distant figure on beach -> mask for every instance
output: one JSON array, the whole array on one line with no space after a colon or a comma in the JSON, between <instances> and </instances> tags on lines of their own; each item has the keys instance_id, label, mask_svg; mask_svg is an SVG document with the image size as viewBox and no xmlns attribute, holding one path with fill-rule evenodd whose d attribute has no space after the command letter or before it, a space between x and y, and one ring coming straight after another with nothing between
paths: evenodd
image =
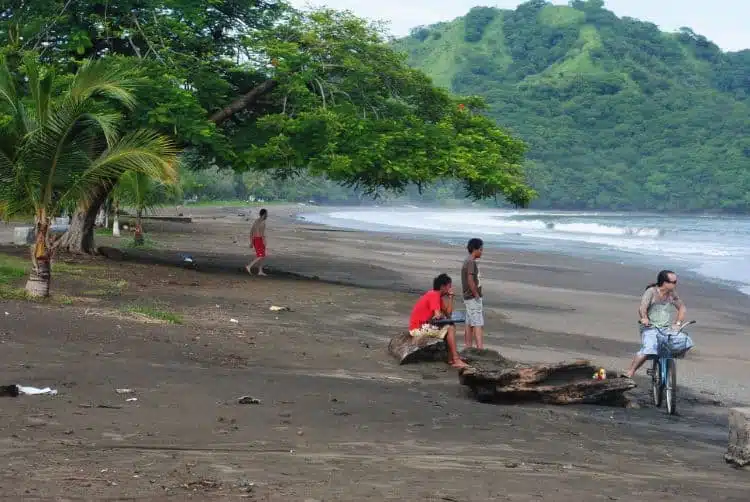
<instances>
[{"instance_id":1,"label":"distant figure on beach","mask_svg":"<svg viewBox=\"0 0 750 502\"><path fill-rule=\"evenodd\" d=\"M447 325L437 326L434 321L440 319L447 319L452 315L454 296L451 278L446 274L441 274L433 280L433 289L419 298L412 310L409 323L409 333L414 337L428 336L444 339L448 347L449 357L448 363L455 368L463 368L469 365L461 360L457 350L454 325Z\"/></svg>"},{"instance_id":2,"label":"distant figure on beach","mask_svg":"<svg viewBox=\"0 0 750 502\"><path fill-rule=\"evenodd\" d=\"M658 331L653 326L663 329L671 327L675 331L679 330L685 318L686 312L686 306L676 293L677 275L669 270L662 270L658 274L656 283L649 285L643 293L638 313L642 340L641 348L634 358L625 376L632 378L640 367L652 356L658 355ZM672 308L677 310L677 319L672 323Z\"/></svg>"},{"instance_id":3,"label":"distant figure on beach","mask_svg":"<svg viewBox=\"0 0 750 502\"><path fill-rule=\"evenodd\" d=\"M260 210L259 216L254 222L251 228L251 234L250 239L257 257L249 264L245 267L248 274L252 275L251 269L257 265L258 267L258 276L266 276L263 270L262 261L266 256L266 240L265 235L267 215L267 211L265 208Z\"/></svg>"},{"instance_id":4,"label":"distant figure on beach","mask_svg":"<svg viewBox=\"0 0 750 502\"><path fill-rule=\"evenodd\" d=\"M483 241L478 238L472 238L467 243L468 256L463 263L461 271L462 291L466 312L465 335L465 347L469 348L474 346L479 349L483 349L483 328L484 324L482 291L480 274L477 260L481 258L483 250Z\"/></svg>"}]
</instances>

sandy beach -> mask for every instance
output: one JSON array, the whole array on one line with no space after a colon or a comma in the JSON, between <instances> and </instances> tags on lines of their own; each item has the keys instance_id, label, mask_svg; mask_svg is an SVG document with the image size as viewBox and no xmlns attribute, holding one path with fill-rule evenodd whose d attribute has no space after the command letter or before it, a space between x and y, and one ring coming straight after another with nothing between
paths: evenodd
<instances>
[{"instance_id":1,"label":"sandy beach","mask_svg":"<svg viewBox=\"0 0 750 502\"><path fill-rule=\"evenodd\" d=\"M65 500L101 498L308 501L412 500L461 501L510 500L746 500L750 484L747 474L724 464L727 407L749 404L750 342L745 329L750 318L749 297L715 284L681 277L679 290L697 324L692 333L697 347L679 366L679 416L671 417L647 404L645 368L633 394L642 407L630 408L484 405L470 399L458 384L457 374L442 363L399 366L386 353L387 340L405 328L412 304L437 273L448 272L457 282L464 249L401 236L339 230L296 221L297 206L269 206L267 278L249 277L242 269L250 254L246 233L257 208L182 208L194 223L147 223L155 248L127 252L121 261L102 258L76 260L57 276L53 288L69 300L48 305L0 299L0 359L7 382L58 388L59 397L3 398L2 452L11 460L0 474L0 495L8 499ZM482 259L488 346L518 361L557 361L582 357L608 367L626 368L638 344L636 311L640 293L658 271L558 255L487 248ZM181 318L177 325L133 314L135 304L156 306ZM180 253L190 253L200 266L198 271L180 268ZM3 245L0 252L24 258L27 250ZM97 236L98 244L119 245L114 238ZM237 404L242 395L257 398L258 404ZM290 307L286 312L270 311L272 305Z\"/></svg>"}]
</instances>

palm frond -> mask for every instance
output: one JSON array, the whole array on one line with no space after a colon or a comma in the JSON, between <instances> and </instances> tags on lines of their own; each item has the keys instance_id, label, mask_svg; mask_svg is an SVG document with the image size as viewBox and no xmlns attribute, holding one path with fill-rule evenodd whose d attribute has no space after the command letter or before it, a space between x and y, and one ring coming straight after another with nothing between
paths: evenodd
<instances>
[{"instance_id":1,"label":"palm frond","mask_svg":"<svg viewBox=\"0 0 750 502\"><path fill-rule=\"evenodd\" d=\"M168 184L176 183L178 178L178 149L171 140L159 134L150 131L140 130L127 135L92 161L88 167L72 182L66 191L59 196L58 205L73 201L86 201L90 200L93 190L104 181L118 178L128 171L136 172Z\"/></svg>"},{"instance_id":2,"label":"palm frond","mask_svg":"<svg viewBox=\"0 0 750 502\"><path fill-rule=\"evenodd\" d=\"M35 106L34 108L36 121L41 124L45 123L50 114L51 93L54 80L54 70L43 67L37 58L28 54L24 59L25 74L28 80L28 86Z\"/></svg>"},{"instance_id":3,"label":"palm frond","mask_svg":"<svg viewBox=\"0 0 750 502\"><path fill-rule=\"evenodd\" d=\"M4 58L0 59L0 99L3 101L13 109L14 114L17 112L16 107L18 102L15 84L14 84L12 76Z\"/></svg>"},{"instance_id":4,"label":"palm frond","mask_svg":"<svg viewBox=\"0 0 750 502\"><path fill-rule=\"evenodd\" d=\"M158 180L156 187L160 190L177 182L178 149L171 140L154 132L137 131L121 137L119 129L123 117L102 107L100 98L110 99L125 107L131 107L136 103L131 90L135 83L128 70L110 62L90 61L84 63L66 91L56 100L52 94L55 74L32 58L27 58L24 68L29 96L19 97L13 78L5 63L0 64L0 107L6 114L10 111L13 115L10 121L5 117L0 127L0 217L26 212L53 216L62 208L89 202L94 191L102 184L114 184L124 172L131 171L139 177Z\"/></svg>"},{"instance_id":5,"label":"palm frond","mask_svg":"<svg viewBox=\"0 0 750 502\"><path fill-rule=\"evenodd\" d=\"M111 99L130 109L134 108L136 101L133 91L135 83L130 71L123 66L114 64L107 60L87 60L79 69L70 86L70 97L79 100L87 100L93 97L99 96Z\"/></svg>"}]
</instances>

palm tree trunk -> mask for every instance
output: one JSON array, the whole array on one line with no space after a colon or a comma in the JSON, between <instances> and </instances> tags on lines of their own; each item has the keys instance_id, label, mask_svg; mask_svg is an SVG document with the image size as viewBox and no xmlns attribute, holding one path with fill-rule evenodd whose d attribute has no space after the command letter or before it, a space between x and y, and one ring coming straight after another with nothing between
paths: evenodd
<instances>
[{"instance_id":1,"label":"palm tree trunk","mask_svg":"<svg viewBox=\"0 0 750 502\"><path fill-rule=\"evenodd\" d=\"M51 269L51 256L50 249L47 242L49 229L49 222L43 217L40 222L37 223L35 244L32 250L32 270L25 289L28 295L32 297L48 297L50 293Z\"/></svg>"},{"instance_id":2,"label":"palm tree trunk","mask_svg":"<svg viewBox=\"0 0 750 502\"><path fill-rule=\"evenodd\" d=\"M136 245L143 245L145 241L143 235L141 221L142 223L142 209L138 208L136 216L136 223L134 239Z\"/></svg>"}]
</instances>

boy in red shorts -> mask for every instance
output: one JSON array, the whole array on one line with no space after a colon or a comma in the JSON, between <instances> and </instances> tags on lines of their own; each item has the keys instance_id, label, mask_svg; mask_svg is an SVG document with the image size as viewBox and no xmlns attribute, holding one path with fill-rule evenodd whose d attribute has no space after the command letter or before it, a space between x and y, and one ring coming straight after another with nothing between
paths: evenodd
<instances>
[{"instance_id":1,"label":"boy in red shorts","mask_svg":"<svg viewBox=\"0 0 750 502\"><path fill-rule=\"evenodd\" d=\"M267 214L267 209L261 209L259 213L259 217L256 219L251 228L251 242L256 254L256 258L249 264L245 267L248 274L252 275L251 269L257 265L258 267L258 276L265 276L262 266L262 261L266 256L266 244L265 233Z\"/></svg>"}]
</instances>

